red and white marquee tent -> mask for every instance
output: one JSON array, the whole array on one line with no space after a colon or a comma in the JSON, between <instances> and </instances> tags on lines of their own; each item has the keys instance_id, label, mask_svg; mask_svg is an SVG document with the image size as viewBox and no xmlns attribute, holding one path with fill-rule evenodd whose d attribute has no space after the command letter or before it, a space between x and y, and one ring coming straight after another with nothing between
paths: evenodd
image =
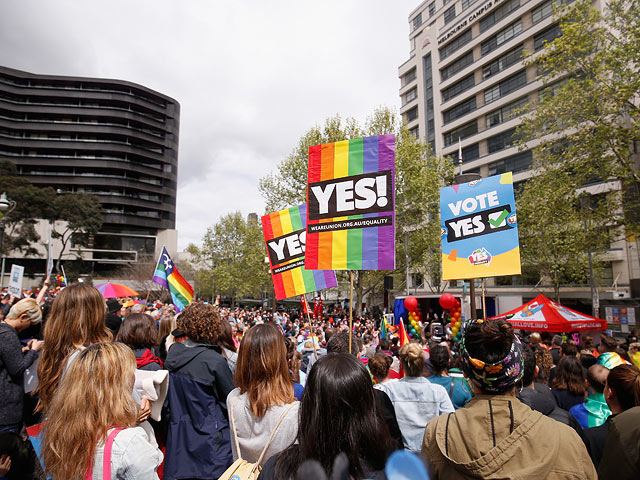
<instances>
[{"instance_id":1,"label":"red and white marquee tent","mask_svg":"<svg viewBox=\"0 0 640 480\"><path fill-rule=\"evenodd\" d=\"M492 319L502 318L508 321L517 329L553 332L568 332L590 330L603 330L607 328L606 320L599 319L576 311L561 305L540 294L532 300L521 306L504 314L492 317Z\"/></svg>"}]
</instances>

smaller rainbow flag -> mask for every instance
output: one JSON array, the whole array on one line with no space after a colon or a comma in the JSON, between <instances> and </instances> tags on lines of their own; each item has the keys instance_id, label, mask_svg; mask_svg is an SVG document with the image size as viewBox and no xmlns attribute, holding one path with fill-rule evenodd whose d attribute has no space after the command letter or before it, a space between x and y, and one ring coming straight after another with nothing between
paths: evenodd
<instances>
[{"instance_id":1,"label":"smaller rainbow flag","mask_svg":"<svg viewBox=\"0 0 640 480\"><path fill-rule=\"evenodd\" d=\"M164 245L157 264L152 281L160 285L169 290L176 310L178 312L182 311L187 305L193 301L194 294L193 289L189 283L183 278L175 267Z\"/></svg>"},{"instance_id":2,"label":"smaller rainbow flag","mask_svg":"<svg viewBox=\"0 0 640 480\"><path fill-rule=\"evenodd\" d=\"M280 300L315 291L337 286L335 272L331 270L308 270L304 268L306 244L306 204L263 215L262 220L264 238L270 264L276 299Z\"/></svg>"}]
</instances>

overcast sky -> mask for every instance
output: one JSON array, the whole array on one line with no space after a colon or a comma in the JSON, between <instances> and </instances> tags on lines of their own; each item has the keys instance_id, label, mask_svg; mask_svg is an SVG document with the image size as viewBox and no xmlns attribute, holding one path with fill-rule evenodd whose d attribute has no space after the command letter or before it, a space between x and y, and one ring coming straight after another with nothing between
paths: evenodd
<instances>
[{"instance_id":1,"label":"overcast sky","mask_svg":"<svg viewBox=\"0 0 640 480\"><path fill-rule=\"evenodd\" d=\"M257 189L258 179L275 169L276 165L291 152L303 132L336 114L363 119L379 105L399 108L397 67L409 58L407 15L421 2L417 0L228 0L100 0L0 0L0 65L45 74L114 78L140 83L177 99L181 105L177 222L179 250L194 242L198 245L207 228L231 211L264 213L264 202Z\"/></svg>"}]
</instances>

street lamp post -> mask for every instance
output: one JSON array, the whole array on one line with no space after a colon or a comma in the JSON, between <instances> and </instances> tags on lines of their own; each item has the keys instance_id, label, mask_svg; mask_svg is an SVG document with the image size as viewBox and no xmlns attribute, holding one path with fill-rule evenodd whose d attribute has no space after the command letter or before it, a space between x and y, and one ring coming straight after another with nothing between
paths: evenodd
<instances>
[{"instance_id":1,"label":"street lamp post","mask_svg":"<svg viewBox=\"0 0 640 480\"><path fill-rule=\"evenodd\" d=\"M5 257L3 252L4 232L5 224L4 222L5 216L9 214L16 206L16 202L8 199L4 191L0 196L0 212L2 215L0 218L0 255L2 258L0 274L0 289L4 282L5 261Z\"/></svg>"}]
</instances>

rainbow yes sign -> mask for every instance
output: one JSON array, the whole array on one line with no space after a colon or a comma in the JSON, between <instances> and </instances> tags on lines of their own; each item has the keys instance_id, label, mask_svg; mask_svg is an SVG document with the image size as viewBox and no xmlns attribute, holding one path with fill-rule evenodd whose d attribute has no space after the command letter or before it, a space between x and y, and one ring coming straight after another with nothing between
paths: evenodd
<instances>
[{"instance_id":1,"label":"rainbow yes sign","mask_svg":"<svg viewBox=\"0 0 640 480\"><path fill-rule=\"evenodd\" d=\"M395 135L381 135L313 146L309 148L309 159L307 197L308 201L305 268L313 270L320 269L343 270L393 270L395 266Z\"/></svg>"}]
</instances>

